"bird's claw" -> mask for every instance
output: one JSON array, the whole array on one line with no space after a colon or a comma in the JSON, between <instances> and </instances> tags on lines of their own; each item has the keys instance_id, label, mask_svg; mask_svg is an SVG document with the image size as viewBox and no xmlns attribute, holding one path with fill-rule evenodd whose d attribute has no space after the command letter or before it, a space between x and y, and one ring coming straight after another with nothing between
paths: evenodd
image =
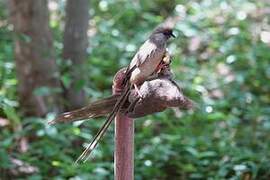
<instances>
[{"instance_id":1,"label":"bird's claw","mask_svg":"<svg viewBox=\"0 0 270 180\"><path fill-rule=\"evenodd\" d=\"M136 92L140 99L143 99L143 96L140 91L137 85L135 83L134 86Z\"/></svg>"}]
</instances>

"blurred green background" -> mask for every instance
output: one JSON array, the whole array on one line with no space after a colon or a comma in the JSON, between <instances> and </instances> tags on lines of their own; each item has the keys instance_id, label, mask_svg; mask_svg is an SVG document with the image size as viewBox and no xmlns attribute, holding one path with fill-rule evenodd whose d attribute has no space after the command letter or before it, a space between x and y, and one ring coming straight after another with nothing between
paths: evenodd
<instances>
[{"instance_id":1,"label":"blurred green background","mask_svg":"<svg viewBox=\"0 0 270 180\"><path fill-rule=\"evenodd\" d=\"M147 37L154 27L170 16L179 15L183 18L174 27L177 38L170 41L169 48L173 58L172 67L177 82L183 88L185 95L194 100L198 105L197 110L183 111L176 109L155 114L136 120L135 155L135 179L262 179L270 179L270 42L270 3L266 0L255 1L243 0L206 0L194 1L176 0L168 1L164 0L148 1L138 0L134 1L120 0L91 0L89 9L90 15L88 34L89 47L87 49L87 79L78 87L84 89L89 102L111 94L111 84L113 76L118 69L127 65L138 48ZM111 127L102 142L96 149L87 163L75 167L73 163L83 150L82 144L90 141L105 119L91 120L83 123L65 124L53 126L47 125L47 121L54 117L55 113L49 113L44 117L24 116L19 105L17 88L18 80L15 73L13 33L12 26L8 20L8 12L4 2L0 1L0 139L0 179L113 179L113 160L114 138L113 127ZM61 56L63 45L62 39L66 0L49 0L48 4L50 15L50 27L53 33L53 44L56 55L57 65L61 67L65 66ZM69 73L61 73L61 81L68 81Z\"/></svg>"}]
</instances>

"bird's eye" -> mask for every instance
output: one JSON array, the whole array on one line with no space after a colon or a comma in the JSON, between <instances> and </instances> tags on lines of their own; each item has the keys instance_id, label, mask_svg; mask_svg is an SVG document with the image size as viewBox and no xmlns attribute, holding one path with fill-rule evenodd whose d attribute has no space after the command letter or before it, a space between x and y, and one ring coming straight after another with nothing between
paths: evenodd
<instances>
[{"instance_id":1,"label":"bird's eye","mask_svg":"<svg viewBox=\"0 0 270 180\"><path fill-rule=\"evenodd\" d=\"M175 35L174 35L172 30L166 30L168 31L164 31L163 34L168 37L175 37Z\"/></svg>"},{"instance_id":2,"label":"bird's eye","mask_svg":"<svg viewBox=\"0 0 270 180\"><path fill-rule=\"evenodd\" d=\"M164 35L168 35L172 34L168 31L163 32Z\"/></svg>"},{"instance_id":3,"label":"bird's eye","mask_svg":"<svg viewBox=\"0 0 270 180\"><path fill-rule=\"evenodd\" d=\"M173 31L166 31L162 33L167 36L171 36L172 32Z\"/></svg>"}]
</instances>

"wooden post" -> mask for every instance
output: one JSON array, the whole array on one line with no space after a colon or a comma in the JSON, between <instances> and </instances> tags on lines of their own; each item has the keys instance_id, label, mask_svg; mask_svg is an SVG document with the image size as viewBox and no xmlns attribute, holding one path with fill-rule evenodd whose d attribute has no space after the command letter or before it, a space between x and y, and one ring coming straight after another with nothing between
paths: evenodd
<instances>
[{"instance_id":1,"label":"wooden post","mask_svg":"<svg viewBox=\"0 0 270 180\"><path fill-rule=\"evenodd\" d=\"M115 119L115 145L114 162L114 166L115 180L133 180L134 178L134 120L125 116L124 114L118 113Z\"/></svg>"},{"instance_id":2,"label":"wooden post","mask_svg":"<svg viewBox=\"0 0 270 180\"><path fill-rule=\"evenodd\" d=\"M133 119L130 118L124 115L125 114L118 113L115 118L115 141L114 162L114 179L117 180L133 180L134 178L134 123ZM113 82L113 84L112 88L113 94L119 94L123 91L122 82L125 77L125 68L119 70L115 76Z\"/></svg>"}]
</instances>

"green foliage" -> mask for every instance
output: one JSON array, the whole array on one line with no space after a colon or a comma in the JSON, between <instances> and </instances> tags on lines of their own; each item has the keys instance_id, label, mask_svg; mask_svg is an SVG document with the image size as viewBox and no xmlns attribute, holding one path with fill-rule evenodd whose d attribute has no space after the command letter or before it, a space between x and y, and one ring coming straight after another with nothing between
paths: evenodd
<instances>
[{"instance_id":1,"label":"green foliage","mask_svg":"<svg viewBox=\"0 0 270 180\"><path fill-rule=\"evenodd\" d=\"M187 15L176 25L177 38L171 41L169 49L173 55L173 70L180 85L184 90L185 94L197 102L197 107L194 111L182 112L171 110L136 120L135 179L240 179L244 178L263 179L269 179L270 143L270 94L270 58L269 37L263 34L270 34L269 23L269 12L265 11L269 4L265 1L251 1L247 0L227 1L220 0L184 1L142 1L92 0L91 5L91 25L89 32L94 33L89 38L88 82L78 84L83 84L91 100L110 94L112 77L119 68L127 65L137 49L154 27L164 20L166 16L179 13ZM81 145L91 139L101 125L104 119L80 123L52 126L45 124L48 120L53 118L52 113L43 119L35 117L31 118L21 116L16 93L17 83L13 58L13 49L11 34L11 28L7 21L7 13L1 9L0 34L1 39L0 46L0 115L8 120L9 124L1 127L0 138L0 167L3 173L3 178L7 178L10 174L10 170L15 166L11 159L19 159L27 166L32 166L36 168L35 173L26 173L20 177L27 177L31 179L43 179L51 176L57 179L113 179L113 129L112 126L106 136L94 152L91 160L85 164L74 166L73 162L83 150ZM57 10L51 10L51 14L55 15L50 24L54 34L54 43L56 51L58 65L63 69L71 65L61 60L62 41L63 7L62 1L56 1L60 4ZM71 80L69 74L63 73L61 79L67 88ZM22 137L27 139L27 151L21 153ZM44 88L36 91L37 94L46 94L52 90Z\"/></svg>"}]
</instances>

